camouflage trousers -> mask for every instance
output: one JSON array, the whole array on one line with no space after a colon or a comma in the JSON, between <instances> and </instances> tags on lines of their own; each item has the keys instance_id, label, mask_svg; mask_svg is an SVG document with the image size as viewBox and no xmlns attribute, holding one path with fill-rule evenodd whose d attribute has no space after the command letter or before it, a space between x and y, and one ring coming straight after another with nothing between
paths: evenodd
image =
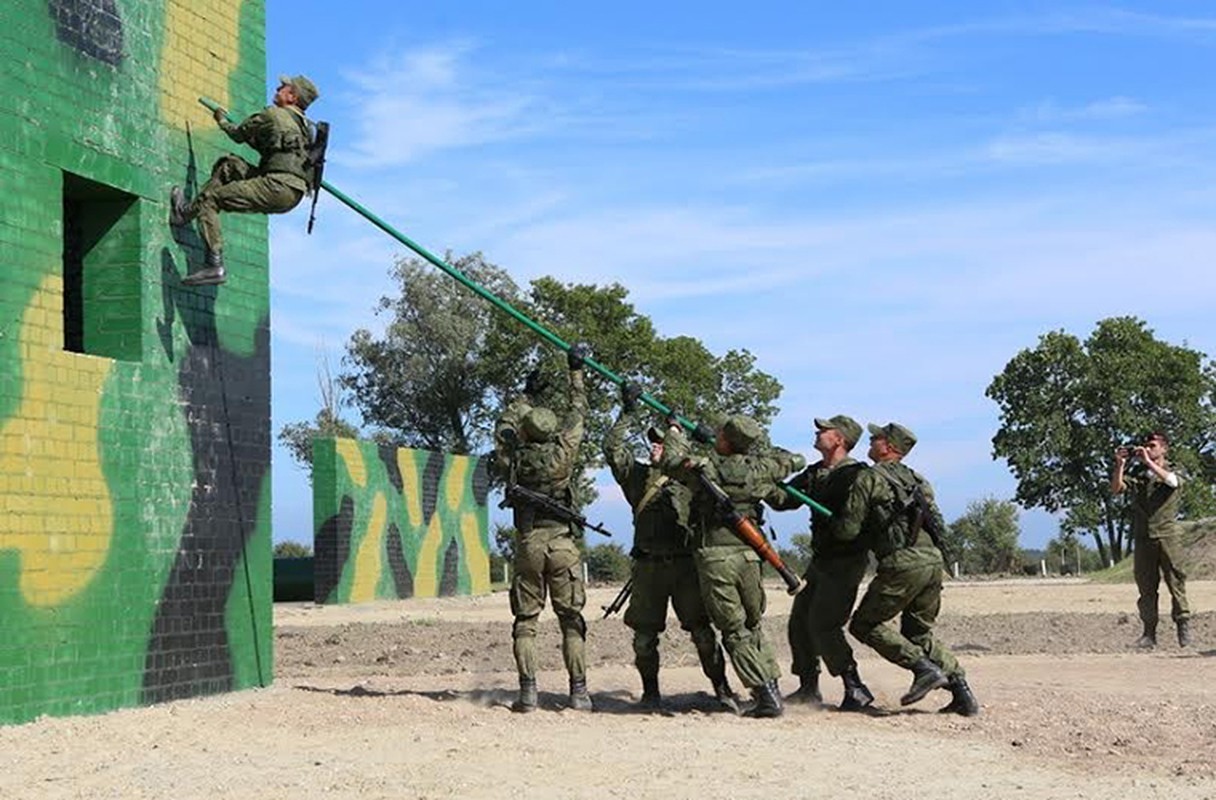
<instances>
[{"instance_id":1,"label":"camouflage trousers","mask_svg":"<svg viewBox=\"0 0 1216 800\"><path fill-rule=\"evenodd\" d=\"M631 575L633 587L623 622L634 631L633 645L636 667L643 677L658 676L660 662L659 647L660 635L666 628L669 601L683 630L689 632L704 672L712 681L721 680L725 673L724 655L718 645L701 593L696 567L691 553L682 556L664 557L649 556L634 561Z\"/></svg>"},{"instance_id":2,"label":"camouflage trousers","mask_svg":"<svg viewBox=\"0 0 1216 800\"><path fill-rule=\"evenodd\" d=\"M1156 626L1158 619L1158 602L1160 581L1164 580L1171 597L1171 617L1176 622L1189 618L1190 609L1186 594L1186 576L1180 564L1181 545L1179 536L1167 536L1158 538L1138 537L1135 541L1133 560L1133 571L1139 594L1138 604L1139 615L1145 626Z\"/></svg>"},{"instance_id":3,"label":"camouflage trousers","mask_svg":"<svg viewBox=\"0 0 1216 800\"><path fill-rule=\"evenodd\" d=\"M761 566L758 557L749 549L740 547L714 546L699 549L694 556L703 599L711 621L721 634L724 647L742 684L749 689L779 678L780 672L772 648L765 638L761 622L767 602L761 580Z\"/></svg>"},{"instance_id":4,"label":"camouflage trousers","mask_svg":"<svg viewBox=\"0 0 1216 800\"><path fill-rule=\"evenodd\" d=\"M849 625L849 632L860 641L868 645L889 661L907 669L921 659L926 658L941 668L948 677L965 677L965 673L951 651L931 633L940 610L942 583L942 564L938 563L886 569L881 566L870 584ZM901 617L898 630L888 623L897 616Z\"/></svg>"},{"instance_id":5,"label":"camouflage trousers","mask_svg":"<svg viewBox=\"0 0 1216 800\"><path fill-rule=\"evenodd\" d=\"M186 219L197 218L200 235L209 251L219 253L224 249L219 217L220 212L269 213L284 213L295 208L304 197L305 191L290 184L296 179L292 176L274 173L263 175L258 173L255 166L237 156L229 154L216 161L210 178L190 204Z\"/></svg>"},{"instance_id":6,"label":"camouflage trousers","mask_svg":"<svg viewBox=\"0 0 1216 800\"><path fill-rule=\"evenodd\" d=\"M566 526L558 528L536 528L519 538L510 595L510 607L514 616L513 635L513 649L519 675L526 678L535 678L537 669L536 640L538 618L545 605L546 595L550 596L562 635L562 653L566 668L571 678L585 678L586 669L585 648L586 624L581 612L585 604L585 594L580 553Z\"/></svg>"},{"instance_id":7,"label":"camouflage trousers","mask_svg":"<svg viewBox=\"0 0 1216 800\"><path fill-rule=\"evenodd\" d=\"M853 652L845 637L844 630L852 611L867 564L867 554L862 554L812 560L804 575L806 586L794 599L788 623L787 633L792 655L792 672L802 678L820 673L821 658L833 676L838 676L855 665Z\"/></svg>"}]
</instances>

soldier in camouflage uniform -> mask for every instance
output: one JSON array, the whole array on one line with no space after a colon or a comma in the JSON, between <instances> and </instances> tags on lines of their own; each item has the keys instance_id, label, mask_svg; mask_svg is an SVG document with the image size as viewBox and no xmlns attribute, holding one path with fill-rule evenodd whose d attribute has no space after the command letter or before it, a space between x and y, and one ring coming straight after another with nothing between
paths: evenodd
<instances>
[{"instance_id":1,"label":"soldier in camouflage uniform","mask_svg":"<svg viewBox=\"0 0 1216 800\"><path fill-rule=\"evenodd\" d=\"M1186 577L1179 559L1182 555L1176 522L1179 514L1181 477L1171 467L1167 459L1169 437L1163 432L1154 432L1130 453L1127 448L1117 448L1115 455L1115 467L1111 483L1112 492L1117 495L1130 488L1131 496L1134 577L1139 591L1138 608L1144 631L1135 646L1150 649L1157 645L1158 603L1159 584L1163 578L1171 597L1171 615L1175 623L1179 645L1186 648L1190 643L1190 609L1186 594ZM1134 456L1146 467L1142 475L1125 475L1127 459Z\"/></svg>"},{"instance_id":2,"label":"soldier in camouflage uniform","mask_svg":"<svg viewBox=\"0 0 1216 800\"><path fill-rule=\"evenodd\" d=\"M841 710L856 711L872 705L874 697L860 677L854 654L843 633L868 565L868 544L859 527L845 525L850 490L867 469L848 454L861 436L861 425L842 413L828 419L814 418L816 430L815 447L824 457L791 479L789 483L832 512L832 517L811 509L812 558L805 571L806 588L794 598L787 630L792 656L792 672L799 677L800 687L786 699L790 702L820 704L823 698L819 686L820 660L826 663L830 674L843 679ZM795 508L799 501L787 496L778 500L774 508Z\"/></svg>"},{"instance_id":3,"label":"soldier in camouflage uniform","mask_svg":"<svg viewBox=\"0 0 1216 800\"><path fill-rule=\"evenodd\" d=\"M869 456L875 465L852 487L846 524L870 529L870 542L877 560L877 571L849 624L849 632L891 662L913 672L911 687L900 699L902 706L918 702L934 689L948 687L954 698L940 711L968 716L979 714L979 706L953 653L931 632L940 610L944 559L930 532L947 529L928 480L901 462L917 441L912 432L902 425L891 423L884 426L868 425L871 438ZM898 630L889 623L898 616L901 620Z\"/></svg>"},{"instance_id":4,"label":"soldier in camouflage uniform","mask_svg":"<svg viewBox=\"0 0 1216 800\"><path fill-rule=\"evenodd\" d=\"M761 500L771 502L785 494L778 481L806 464L802 456L775 448L769 452L752 452L765 435L755 420L743 415L731 415L717 432L713 453L704 458L691 456L688 440L679 426L668 427L661 468L693 489L692 520L698 539L694 560L704 601L714 626L721 632L723 644L743 685L750 690L756 704L746 713L755 717L778 717L784 712L777 682L780 672L772 648L763 634L762 619L766 604L759 555L733 533L711 495L702 488L695 473L699 470L728 494L735 510L758 525L762 524Z\"/></svg>"},{"instance_id":5,"label":"soldier in camouflage uniform","mask_svg":"<svg viewBox=\"0 0 1216 800\"><path fill-rule=\"evenodd\" d=\"M537 708L536 657L537 620L549 595L562 632L562 654L569 677L571 708L592 711L592 702L587 690L585 650L586 624L581 612L586 600L581 560L572 524L547 517L543 510L518 505L514 510L514 525L518 533L510 602L514 617L513 644L520 682L519 696L512 709L524 713ZM510 451L504 462L496 461L496 469L506 472L509 480L547 496L564 505L571 506L571 482L575 478L574 463L584 435L584 422L588 408L584 384L583 365L588 353L585 345L574 345L568 351L570 411L560 426L552 410L541 406L530 407L516 422L499 423L497 434Z\"/></svg>"},{"instance_id":6,"label":"soldier in camouflage uniform","mask_svg":"<svg viewBox=\"0 0 1216 800\"><path fill-rule=\"evenodd\" d=\"M738 708L725 674L725 657L714 632L703 601L693 557L693 533L689 525L690 490L661 472L658 466L665 448L661 441L651 441L648 461L637 460L627 438L632 424L636 424L636 407L641 388L628 382L622 386L622 410L603 443L606 461L633 511L634 523L632 590L623 622L634 631L633 649L643 688L640 706L651 711L661 708L659 681L659 640L666 627L669 599L682 628L690 633L705 675L710 679L716 697L734 711ZM660 439L660 431L653 438Z\"/></svg>"},{"instance_id":7,"label":"soldier in camouflage uniform","mask_svg":"<svg viewBox=\"0 0 1216 800\"><path fill-rule=\"evenodd\" d=\"M170 199L170 220L173 225L182 226L197 218L201 237L206 245L205 266L185 277L182 282L187 285L221 284L226 280L219 212L284 213L296 207L308 191L311 179L306 166L307 151L313 137L303 111L320 96L316 86L304 75L282 76L271 105L236 125L228 121L223 108L215 110L215 118L220 127L234 142L248 144L262 156L256 167L235 154L224 155L214 164L210 178L192 202L187 202L181 188L173 187Z\"/></svg>"}]
</instances>

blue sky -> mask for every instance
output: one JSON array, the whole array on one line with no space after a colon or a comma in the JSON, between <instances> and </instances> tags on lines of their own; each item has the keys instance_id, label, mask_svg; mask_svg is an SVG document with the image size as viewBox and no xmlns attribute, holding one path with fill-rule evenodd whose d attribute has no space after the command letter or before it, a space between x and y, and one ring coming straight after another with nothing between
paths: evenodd
<instances>
[{"instance_id":1,"label":"blue sky","mask_svg":"<svg viewBox=\"0 0 1216 800\"><path fill-rule=\"evenodd\" d=\"M989 455L998 412L983 390L1011 357L1051 329L1086 336L1104 316L1138 314L1164 339L1216 353L1210 305L1215 294L1216 113L1210 87L1216 61L1216 9L1205 3L1082 4L1040 3L812 3L498 3L280 2L267 2L268 73L307 73L322 89L312 115L334 125L327 179L434 253L482 251L521 283L546 273L568 281L621 282L663 335L697 336L716 352L745 347L785 385L772 439L811 455L811 417L847 413L864 422L901 421L921 437L908 462L933 480L948 519L982 496L1012 497L1013 478ZM318 227L306 238L304 211L271 221L273 429L316 414L318 355L327 351L335 365L352 330L379 325L371 308L390 287L387 268L405 249L331 198L321 197ZM278 446L273 453L275 539L311 539L311 496L306 476ZM618 490L605 484L590 516L626 532L629 518ZM1056 532L1052 517L1023 512L1023 546L1040 546ZM783 536L805 527L804 511L772 515Z\"/></svg>"}]
</instances>

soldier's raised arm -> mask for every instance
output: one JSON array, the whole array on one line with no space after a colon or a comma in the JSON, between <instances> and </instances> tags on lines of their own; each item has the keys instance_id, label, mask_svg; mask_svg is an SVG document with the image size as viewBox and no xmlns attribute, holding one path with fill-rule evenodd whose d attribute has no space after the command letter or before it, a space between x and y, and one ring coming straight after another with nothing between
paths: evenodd
<instances>
[{"instance_id":1,"label":"soldier's raised arm","mask_svg":"<svg viewBox=\"0 0 1216 800\"><path fill-rule=\"evenodd\" d=\"M789 474L796 471L805 471L806 461L803 455L774 446L759 462L759 469L770 484L767 494L763 498L764 502L776 510L783 510L795 508L801 505L801 501L792 498L781 485Z\"/></svg>"},{"instance_id":2,"label":"soldier's raised arm","mask_svg":"<svg viewBox=\"0 0 1216 800\"><path fill-rule=\"evenodd\" d=\"M569 407L557 438L563 449L573 457L582 441L585 431L585 421L589 408L586 393L583 368L585 357L590 354L587 344L578 343L571 346L567 353L567 361L569 370L569 382L568 389Z\"/></svg>"},{"instance_id":3,"label":"soldier's raised arm","mask_svg":"<svg viewBox=\"0 0 1216 800\"><path fill-rule=\"evenodd\" d=\"M606 435L603 447L605 459L614 477L620 485L625 486L635 463L634 453L627 440L629 429L636 421L637 400L641 393L641 388L636 384L627 382L621 385L622 403L620 413Z\"/></svg>"}]
</instances>

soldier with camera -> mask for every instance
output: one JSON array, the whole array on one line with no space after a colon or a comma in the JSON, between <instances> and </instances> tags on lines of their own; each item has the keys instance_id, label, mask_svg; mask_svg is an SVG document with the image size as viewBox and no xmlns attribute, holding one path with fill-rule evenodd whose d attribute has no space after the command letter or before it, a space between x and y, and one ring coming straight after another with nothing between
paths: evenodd
<instances>
[{"instance_id":1,"label":"soldier with camera","mask_svg":"<svg viewBox=\"0 0 1216 800\"><path fill-rule=\"evenodd\" d=\"M1140 648L1151 648L1157 645L1158 595L1160 581L1164 579L1172 601L1171 615L1176 627L1179 645L1184 648L1190 644L1189 611L1185 588L1186 577L1179 560L1181 553L1177 522L1181 496L1181 478L1168 462L1168 437L1164 432L1156 431L1147 435L1141 444L1117 448L1114 455L1114 469L1110 485L1114 495L1130 490L1134 555L1134 574L1139 592L1138 608L1144 631L1135 644ZM1131 458L1144 466L1142 474L1128 474L1127 466Z\"/></svg>"}]
</instances>

